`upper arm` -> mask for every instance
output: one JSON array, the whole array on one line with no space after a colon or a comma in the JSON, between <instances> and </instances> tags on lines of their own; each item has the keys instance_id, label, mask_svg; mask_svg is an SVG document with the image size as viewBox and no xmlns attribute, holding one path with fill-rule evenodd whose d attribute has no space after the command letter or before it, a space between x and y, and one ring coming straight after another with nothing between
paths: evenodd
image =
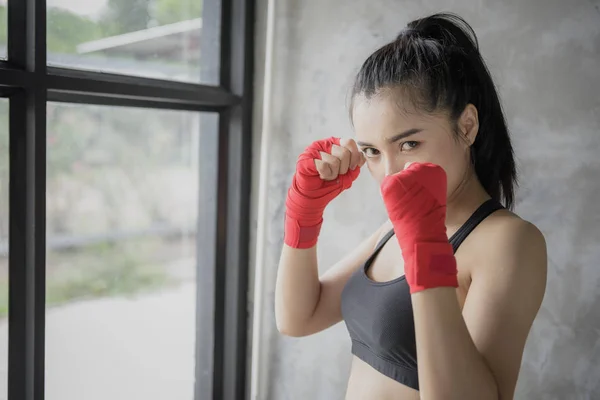
<instances>
[{"instance_id":1,"label":"upper arm","mask_svg":"<svg viewBox=\"0 0 600 400\"><path fill-rule=\"evenodd\" d=\"M321 287L319 299L314 313L310 319L307 328L308 334L319 332L341 321L342 320L341 305L341 294L346 283L350 277L368 258L372 253L388 224L384 224L352 251L330 268L319 278Z\"/></svg>"},{"instance_id":2,"label":"upper arm","mask_svg":"<svg viewBox=\"0 0 600 400\"><path fill-rule=\"evenodd\" d=\"M532 224L521 221L516 227L508 229L493 238L487 238L489 245L485 247L487 255L476 268L472 275L472 281L463 310L463 317L475 345L484 358L494 377L498 388L499 399L512 399L517 381L524 348L529 331L543 300L546 284L547 255L545 241L540 231Z\"/></svg>"}]
</instances>

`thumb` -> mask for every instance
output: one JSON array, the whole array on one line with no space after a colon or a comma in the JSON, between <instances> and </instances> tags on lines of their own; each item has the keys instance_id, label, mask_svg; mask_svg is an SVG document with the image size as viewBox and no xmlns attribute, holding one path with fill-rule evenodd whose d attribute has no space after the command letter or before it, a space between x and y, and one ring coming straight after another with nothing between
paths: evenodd
<instances>
[{"instance_id":1,"label":"thumb","mask_svg":"<svg viewBox=\"0 0 600 400\"><path fill-rule=\"evenodd\" d=\"M384 202L385 204L386 202L386 198L388 198L388 194L392 185L392 179L393 179L391 175L386 175L381 182L379 186L380 195ZM387 203L386 206L387 208Z\"/></svg>"},{"instance_id":2,"label":"thumb","mask_svg":"<svg viewBox=\"0 0 600 400\"><path fill-rule=\"evenodd\" d=\"M380 192L382 196L383 197L389 190L392 185L393 175L386 175L381 182L380 187Z\"/></svg>"},{"instance_id":3,"label":"thumb","mask_svg":"<svg viewBox=\"0 0 600 400\"><path fill-rule=\"evenodd\" d=\"M358 164L358 166L359 168L363 166L366 162L366 157L362 151L360 151L359 154L360 154L360 158Z\"/></svg>"},{"instance_id":4,"label":"thumb","mask_svg":"<svg viewBox=\"0 0 600 400\"><path fill-rule=\"evenodd\" d=\"M360 170L361 170L360 166L359 166L353 170L349 170L346 174L340 176L343 190L350 188L355 180L357 179L360 174Z\"/></svg>"}]
</instances>

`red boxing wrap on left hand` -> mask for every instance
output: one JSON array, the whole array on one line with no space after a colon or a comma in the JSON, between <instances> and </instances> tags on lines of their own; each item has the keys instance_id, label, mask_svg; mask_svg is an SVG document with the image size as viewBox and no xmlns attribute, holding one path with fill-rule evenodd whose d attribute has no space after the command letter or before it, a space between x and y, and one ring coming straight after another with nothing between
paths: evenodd
<instances>
[{"instance_id":1,"label":"red boxing wrap on left hand","mask_svg":"<svg viewBox=\"0 0 600 400\"><path fill-rule=\"evenodd\" d=\"M447 183L445 171L439 166L428 163L411 163L409 167L396 174L385 177L381 185L381 191L387 211L403 254L405 275L411 294L430 288L441 287L457 287L458 283L456 262L451 245L448 240L445 223L446 211L446 197Z\"/></svg>"},{"instance_id":2,"label":"red boxing wrap on left hand","mask_svg":"<svg viewBox=\"0 0 600 400\"><path fill-rule=\"evenodd\" d=\"M316 245L323 220L322 216L327 205L343 191L350 188L359 175L361 169L357 166L354 170L349 170L344 174L338 175L337 179L330 181L323 180L316 169L315 160L321 158L320 152L331 154L332 145L340 146L340 138L332 137L313 142L298 158L295 174L286 199L285 228L284 242L291 247L301 249L311 248Z\"/></svg>"}]
</instances>

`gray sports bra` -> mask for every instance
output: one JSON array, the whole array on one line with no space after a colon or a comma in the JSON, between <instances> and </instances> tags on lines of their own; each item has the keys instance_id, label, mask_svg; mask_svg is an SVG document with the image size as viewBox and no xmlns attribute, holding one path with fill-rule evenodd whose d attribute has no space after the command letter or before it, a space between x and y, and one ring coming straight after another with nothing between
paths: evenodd
<instances>
[{"instance_id":1,"label":"gray sports bra","mask_svg":"<svg viewBox=\"0 0 600 400\"><path fill-rule=\"evenodd\" d=\"M368 269L385 244L394 234L393 230L386 234L362 268L358 269L349 279L343 290L341 304L343 317L352 341L352 353L381 373L409 387L418 390L417 356L412 305L409 287L404 276L385 282L375 282L366 275ZM504 207L495 200L489 200L482 204L449 240L455 252L466 238L480 222L496 210Z\"/></svg>"}]
</instances>

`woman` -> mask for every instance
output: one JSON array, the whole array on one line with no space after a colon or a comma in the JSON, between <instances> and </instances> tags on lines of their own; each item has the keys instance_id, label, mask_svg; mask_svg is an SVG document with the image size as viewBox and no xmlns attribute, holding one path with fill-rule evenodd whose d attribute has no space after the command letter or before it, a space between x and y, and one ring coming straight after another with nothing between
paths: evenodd
<instances>
[{"instance_id":1,"label":"woman","mask_svg":"<svg viewBox=\"0 0 600 400\"><path fill-rule=\"evenodd\" d=\"M450 399L513 399L525 342L544 295L546 280L546 245L538 228L511 212L516 176L512 147L497 92L479 52L476 35L466 21L452 14L438 14L409 23L394 41L377 50L366 61L357 75L352 96L351 115L357 140L330 138L313 142L299 158L286 203L285 236L276 285L276 320L281 334L299 337L314 334L344 320L352 340L353 360L346 399ZM365 165L379 184L389 220L354 250L319 278L317 265L316 246L325 206L344 190L349 189Z\"/></svg>"}]
</instances>

